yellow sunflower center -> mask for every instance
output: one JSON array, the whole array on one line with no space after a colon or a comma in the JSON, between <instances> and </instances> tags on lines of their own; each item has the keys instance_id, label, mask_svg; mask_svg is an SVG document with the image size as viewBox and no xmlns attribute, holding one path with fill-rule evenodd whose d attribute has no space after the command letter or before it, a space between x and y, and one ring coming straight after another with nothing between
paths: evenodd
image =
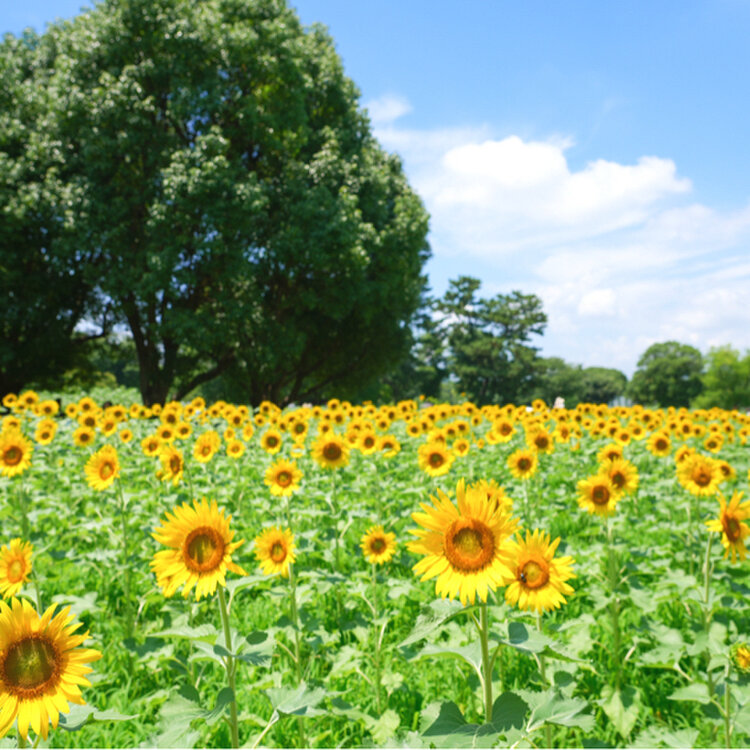
<instances>
[{"instance_id":1,"label":"yellow sunflower center","mask_svg":"<svg viewBox=\"0 0 750 750\"><path fill-rule=\"evenodd\" d=\"M729 541L733 542L739 539L741 535L741 524L737 518L730 516L724 518L724 531Z\"/></svg>"},{"instance_id":2,"label":"yellow sunflower center","mask_svg":"<svg viewBox=\"0 0 750 750\"><path fill-rule=\"evenodd\" d=\"M280 541L275 541L271 546L269 554L272 561L276 563L281 563L286 559L287 553L286 546Z\"/></svg>"},{"instance_id":3,"label":"yellow sunflower center","mask_svg":"<svg viewBox=\"0 0 750 750\"><path fill-rule=\"evenodd\" d=\"M437 452L434 452L429 455L429 463L431 467L437 468L443 465L444 461L444 458L442 454Z\"/></svg>"},{"instance_id":4,"label":"yellow sunflower center","mask_svg":"<svg viewBox=\"0 0 750 750\"><path fill-rule=\"evenodd\" d=\"M109 461L106 461L101 464L99 471L99 475L102 480L106 480L112 477L115 472L115 468L113 463Z\"/></svg>"},{"instance_id":5,"label":"yellow sunflower center","mask_svg":"<svg viewBox=\"0 0 750 750\"><path fill-rule=\"evenodd\" d=\"M218 567L224 556L225 544L221 535L213 528L204 526L193 530L188 536L184 544L184 552L183 556L186 566L195 572L202 573L214 571Z\"/></svg>"},{"instance_id":6,"label":"yellow sunflower center","mask_svg":"<svg viewBox=\"0 0 750 750\"><path fill-rule=\"evenodd\" d=\"M25 565L22 559L16 558L8 565L7 572L7 578L10 583L17 583L22 580L25 572Z\"/></svg>"},{"instance_id":7,"label":"yellow sunflower center","mask_svg":"<svg viewBox=\"0 0 750 750\"><path fill-rule=\"evenodd\" d=\"M484 523L477 519L466 519L462 518L454 521L448 529L444 537L444 552L447 559L455 569L467 572L471 572L480 570L487 566L494 557L495 549L495 540L491 529Z\"/></svg>"},{"instance_id":8,"label":"yellow sunflower center","mask_svg":"<svg viewBox=\"0 0 750 750\"><path fill-rule=\"evenodd\" d=\"M23 455L21 450L16 446L12 446L6 450L3 455L3 459L4 463L8 466L14 466L18 464L21 460Z\"/></svg>"},{"instance_id":9,"label":"yellow sunflower center","mask_svg":"<svg viewBox=\"0 0 750 750\"><path fill-rule=\"evenodd\" d=\"M292 475L289 471L283 470L277 474L276 480L277 484L283 487L287 487L291 484L293 479Z\"/></svg>"},{"instance_id":10,"label":"yellow sunflower center","mask_svg":"<svg viewBox=\"0 0 750 750\"><path fill-rule=\"evenodd\" d=\"M607 487L602 485L598 485L593 488L591 495L591 500L597 505L606 505L610 498L610 493Z\"/></svg>"},{"instance_id":11,"label":"yellow sunflower center","mask_svg":"<svg viewBox=\"0 0 750 750\"><path fill-rule=\"evenodd\" d=\"M692 474L692 478L696 485L700 487L706 487L711 483L712 475L708 469L702 466L700 466L695 468Z\"/></svg>"},{"instance_id":12,"label":"yellow sunflower center","mask_svg":"<svg viewBox=\"0 0 750 750\"><path fill-rule=\"evenodd\" d=\"M35 635L29 635L9 647L4 656L2 663L2 679L4 687L8 692L20 698L30 698L43 692L44 687L59 674L60 662L58 655L52 643L45 636Z\"/></svg>"},{"instance_id":13,"label":"yellow sunflower center","mask_svg":"<svg viewBox=\"0 0 750 750\"><path fill-rule=\"evenodd\" d=\"M323 456L329 461L336 461L340 459L342 454L341 447L336 443L331 442L326 444L323 449Z\"/></svg>"},{"instance_id":14,"label":"yellow sunflower center","mask_svg":"<svg viewBox=\"0 0 750 750\"><path fill-rule=\"evenodd\" d=\"M301 434L305 432L306 428L304 424L299 423L297 424L296 424L294 428L294 432L297 434Z\"/></svg>"},{"instance_id":15,"label":"yellow sunflower center","mask_svg":"<svg viewBox=\"0 0 750 750\"><path fill-rule=\"evenodd\" d=\"M549 581L549 568L546 562L542 558L537 559L528 561L524 564L519 573L519 577L526 588L535 589L542 587Z\"/></svg>"},{"instance_id":16,"label":"yellow sunflower center","mask_svg":"<svg viewBox=\"0 0 750 750\"><path fill-rule=\"evenodd\" d=\"M377 537L372 539L370 543L370 548L373 553L378 554L382 553L386 548L386 541L381 537Z\"/></svg>"}]
</instances>

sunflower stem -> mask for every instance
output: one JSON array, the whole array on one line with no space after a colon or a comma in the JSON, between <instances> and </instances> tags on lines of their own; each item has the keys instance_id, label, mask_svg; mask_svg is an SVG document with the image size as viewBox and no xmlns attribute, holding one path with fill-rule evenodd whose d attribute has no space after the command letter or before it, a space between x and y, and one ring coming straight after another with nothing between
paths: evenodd
<instances>
[{"instance_id":1,"label":"sunflower stem","mask_svg":"<svg viewBox=\"0 0 750 750\"><path fill-rule=\"evenodd\" d=\"M43 614L41 594L36 577L32 577L32 582L35 590L37 610L41 617L42 613Z\"/></svg>"},{"instance_id":2,"label":"sunflower stem","mask_svg":"<svg viewBox=\"0 0 750 750\"><path fill-rule=\"evenodd\" d=\"M485 723L490 724L492 721L492 711L493 707L492 696L492 662L489 655L489 621L488 606L485 600L480 606L481 621L480 634L480 639L482 654L482 662L485 714Z\"/></svg>"},{"instance_id":3,"label":"sunflower stem","mask_svg":"<svg viewBox=\"0 0 750 750\"><path fill-rule=\"evenodd\" d=\"M539 665L542 681L545 688L548 686L548 682L546 674L546 662L543 652L539 654ZM545 740L545 745L548 749L552 747L552 739L551 726L547 723L544 724ZM542 617L541 612L537 612L537 628L541 635L543 631L542 626Z\"/></svg>"},{"instance_id":4,"label":"sunflower stem","mask_svg":"<svg viewBox=\"0 0 750 750\"><path fill-rule=\"evenodd\" d=\"M709 607L710 583L712 568L711 560L710 556L713 539L713 533L709 531L704 564L704 626L708 632L711 618L711 608Z\"/></svg>"},{"instance_id":5,"label":"sunflower stem","mask_svg":"<svg viewBox=\"0 0 750 750\"><path fill-rule=\"evenodd\" d=\"M731 659L727 664L727 668L725 678L724 709L724 717L725 743L725 748L731 748L731 723L730 719L731 703L730 685Z\"/></svg>"},{"instance_id":6,"label":"sunflower stem","mask_svg":"<svg viewBox=\"0 0 750 750\"><path fill-rule=\"evenodd\" d=\"M613 541L613 528L610 522L609 516L606 516L606 522L608 557L608 567L610 594L611 598L610 605L610 611L612 623L613 635L613 654L615 662L615 677L616 687L619 689L621 678L621 665L619 656L621 643L621 637L619 625L619 601L617 595L618 576L616 556Z\"/></svg>"},{"instance_id":7,"label":"sunflower stem","mask_svg":"<svg viewBox=\"0 0 750 750\"><path fill-rule=\"evenodd\" d=\"M124 581L126 613L126 633L128 638L132 638L134 624L131 597L131 569L128 560L129 555L128 544L128 528L125 502L121 484L118 477L115 483L119 506L122 534L123 560L124 570L125 574Z\"/></svg>"},{"instance_id":8,"label":"sunflower stem","mask_svg":"<svg viewBox=\"0 0 750 750\"><path fill-rule=\"evenodd\" d=\"M378 634L378 625L377 621L378 617L377 582L377 573L376 564L372 562L372 585L373 589L372 598L373 622L374 654L375 680L376 708L378 716L382 714L381 685L380 643L380 638Z\"/></svg>"},{"instance_id":9,"label":"sunflower stem","mask_svg":"<svg viewBox=\"0 0 750 750\"><path fill-rule=\"evenodd\" d=\"M232 701L230 703L230 725L232 745L233 748L239 748L239 738L237 709L235 687L235 661L233 656L226 656L224 661L227 677L228 685L233 695ZM232 643L228 609L223 586L217 586L220 612L224 633L226 650L232 653Z\"/></svg>"},{"instance_id":10,"label":"sunflower stem","mask_svg":"<svg viewBox=\"0 0 750 750\"><path fill-rule=\"evenodd\" d=\"M289 564L289 569L290 595L291 617L293 623L295 642L294 660L296 681L298 686L302 683L301 654L300 643L300 627L299 616L296 597L296 578L293 564ZM307 747L309 743L307 739L302 717L298 716L297 721L301 747Z\"/></svg>"},{"instance_id":11,"label":"sunflower stem","mask_svg":"<svg viewBox=\"0 0 750 750\"><path fill-rule=\"evenodd\" d=\"M30 536L30 530L28 518L28 513L24 483L23 484L23 478L19 483L19 487L18 496L21 515L22 537L24 541L30 541L29 534Z\"/></svg>"}]
</instances>

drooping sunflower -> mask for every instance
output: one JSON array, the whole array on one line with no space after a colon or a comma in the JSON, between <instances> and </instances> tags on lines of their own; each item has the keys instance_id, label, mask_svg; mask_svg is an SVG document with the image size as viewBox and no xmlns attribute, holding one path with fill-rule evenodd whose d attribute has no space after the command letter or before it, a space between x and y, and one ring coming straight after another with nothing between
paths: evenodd
<instances>
[{"instance_id":1,"label":"drooping sunflower","mask_svg":"<svg viewBox=\"0 0 750 750\"><path fill-rule=\"evenodd\" d=\"M408 550L426 556L412 567L415 573L425 580L436 577L436 593L444 598L459 597L462 604L469 602L473 604L477 596L483 602L487 600L488 591L502 585L504 580L512 576L508 548L508 539L518 526L518 521L488 503L484 491L465 487L464 479L460 479L456 488L457 506L439 489L436 498L431 496L432 506L425 503L420 504L423 512L412 513L412 519L423 528L410 531L418 538L408 544Z\"/></svg>"},{"instance_id":2,"label":"drooping sunflower","mask_svg":"<svg viewBox=\"0 0 750 750\"><path fill-rule=\"evenodd\" d=\"M166 597L171 597L183 583L182 596L187 597L195 586L196 600L213 593L218 585L225 586L226 570L245 576L245 571L232 561L231 554L243 544L244 540L233 542L234 534L229 525L231 518L218 509L216 501L203 499L199 502L195 499L192 505L185 503L175 508L173 513L166 512L166 519L152 534L154 539L170 549L157 551L149 564L157 577L157 582Z\"/></svg>"},{"instance_id":3,"label":"drooping sunflower","mask_svg":"<svg viewBox=\"0 0 750 750\"><path fill-rule=\"evenodd\" d=\"M255 539L255 554L265 575L272 575L279 574L284 577L288 577L290 564L294 563L296 559L295 552L294 536L289 528L283 529L279 527L271 527L261 532Z\"/></svg>"},{"instance_id":4,"label":"drooping sunflower","mask_svg":"<svg viewBox=\"0 0 750 750\"><path fill-rule=\"evenodd\" d=\"M0 432L0 474L10 477L19 475L31 466L31 457L33 450L33 443L29 440L17 429L7 429Z\"/></svg>"},{"instance_id":5,"label":"drooping sunflower","mask_svg":"<svg viewBox=\"0 0 750 750\"><path fill-rule=\"evenodd\" d=\"M262 435L260 442L263 450L272 455L273 455L279 452L282 446L282 436L280 432L274 428L270 428Z\"/></svg>"},{"instance_id":6,"label":"drooping sunflower","mask_svg":"<svg viewBox=\"0 0 750 750\"><path fill-rule=\"evenodd\" d=\"M680 484L692 494L698 496L711 496L717 492L719 483L723 480L723 475L715 459L695 452L680 463L677 468L677 477Z\"/></svg>"},{"instance_id":7,"label":"drooping sunflower","mask_svg":"<svg viewBox=\"0 0 750 750\"><path fill-rule=\"evenodd\" d=\"M615 459L615 460L603 463L601 469L608 474L616 490L624 494L631 494L637 490L639 482L639 477L637 467L626 459Z\"/></svg>"},{"instance_id":8,"label":"drooping sunflower","mask_svg":"<svg viewBox=\"0 0 750 750\"><path fill-rule=\"evenodd\" d=\"M750 516L750 500L741 503L743 492L735 492L728 504L722 493L718 495L720 506L719 518L706 521L708 530L721 533L721 542L725 549L725 557L731 556L731 562L735 562L738 555L743 562L746 558L745 540L750 533L750 528L745 522Z\"/></svg>"},{"instance_id":9,"label":"drooping sunflower","mask_svg":"<svg viewBox=\"0 0 750 750\"><path fill-rule=\"evenodd\" d=\"M4 545L0 550L0 593L5 599L17 595L23 585L27 581L32 569L31 559L33 548L29 542L25 542L18 538L14 538L9 545Z\"/></svg>"},{"instance_id":10,"label":"drooping sunflower","mask_svg":"<svg viewBox=\"0 0 750 750\"><path fill-rule=\"evenodd\" d=\"M51 721L53 728L57 728L60 713L69 713L69 702L84 705L79 686L91 686L85 675L93 670L85 664L101 658L101 653L95 649L79 648L88 637L88 633L74 634L82 623L74 622L69 607L55 614L56 604L49 607L41 617L26 599L21 601L14 598L10 606L0 601L0 736L5 736L17 718L17 731L24 740L28 738L29 728L46 739Z\"/></svg>"},{"instance_id":11,"label":"drooping sunflower","mask_svg":"<svg viewBox=\"0 0 750 750\"><path fill-rule=\"evenodd\" d=\"M512 575L505 592L506 601L522 610L533 610L539 613L557 608L566 601L565 596L573 593L573 589L566 581L576 576L571 569L574 559L568 556L555 559L554 555L560 541L559 537L551 542L549 534L536 528L533 532L526 531L526 537L519 542L509 542L513 555Z\"/></svg>"},{"instance_id":12,"label":"drooping sunflower","mask_svg":"<svg viewBox=\"0 0 750 750\"><path fill-rule=\"evenodd\" d=\"M335 469L347 465L349 461L349 447L346 441L342 437L330 431L319 436L313 445L312 450L312 455L315 460L322 468L331 469Z\"/></svg>"},{"instance_id":13,"label":"drooping sunflower","mask_svg":"<svg viewBox=\"0 0 750 750\"><path fill-rule=\"evenodd\" d=\"M390 561L395 553L397 547L395 533L391 532L385 532L382 526L378 525L372 525L362 537L360 541L360 545L367 562L374 564L382 564Z\"/></svg>"},{"instance_id":14,"label":"drooping sunflower","mask_svg":"<svg viewBox=\"0 0 750 750\"><path fill-rule=\"evenodd\" d=\"M517 449L507 458L507 463L512 475L518 479L527 480L531 478L536 471L538 463L537 452L529 449Z\"/></svg>"},{"instance_id":15,"label":"drooping sunflower","mask_svg":"<svg viewBox=\"0 0 750 750\"><path fill-rule=\"evenodd\" d=\"M283 459L279 459L268 467L265 473L264 482L270 489L271 494L275 496L289 496L299 489L299 484L303 474L297 467L295 462Z\"/></svg>"},{"instance_id":16,"label":"drooping sunflower","mask_svg":"<svg viewBox=\"0 0 750 750\"><path fill-rule=\"evenodd\" d=\"M184 470L185 466L182 452L172 444L168 444L163 446L159 454L161 466L161 477L163 481L172 481L173 486L177 486L184 475Z\"/></svg>"},{"instance_id":17,"label":"drooping sunflower","mask_svg":"<svg viewBox=\"0 0 750 750\"><path fill-rule=\"evenodd\" d=\"M430 476L437 477L444 475L448 473L455 459L455 455L447 448L443 442L431 441L420 446L418 450L418 463L420 468Z\"/></svg>"},{"instance_id":18,"label":"drooping sunflower","mask_svg":"<svg viewBox=\"0 0 750 750\"><path fill-rule=\"evenodd\" d=\"M89 486L98 491L104 490L110 487L119 475L120 467L116 449L110 445L104 445L90 457L85 466L85 474Z\"/></svg>"},{"instance_id":19,"label":"drooping sunflower","mask_svg":"<svg viewBox=\"0 0 750 750\"><path fill-rule=\"evenodd\" d=\"M617 503L621 497L609 476L605 471L579 481L577 485L579 506L591 513L604 517L614 514Z\"/></svg>"}]
</instances>

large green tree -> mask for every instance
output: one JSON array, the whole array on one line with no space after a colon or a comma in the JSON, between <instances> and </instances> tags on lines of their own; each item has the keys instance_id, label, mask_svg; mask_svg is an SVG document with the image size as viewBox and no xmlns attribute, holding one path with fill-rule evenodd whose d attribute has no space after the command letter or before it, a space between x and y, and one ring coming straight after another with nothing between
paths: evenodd
<instances>
[{"instance_id":1,"label":"large green tree","mask_svg":"<svg viewBox=\"0 0 750 750\"><path fill-rule=\"evenodd\" d=\"M750 407L750 349L743 354L729 345L711 348L706 357L706 366L703 378L703 391L693 402L694 407L711 407L715 406L726 409L745 408Z\"/></svg>"},{"instance_id":2,"label":"large green tree","mask_svg":"<svg viewBox=\"0 0 750 750\"><path fill-rule=\"evenodd\" d=\"M583 385L582 400L585 402L598 404L611 402L618 397L626 393L628 381L626 375L617 369L592 366L584 369L582 373L583 377Z\"/></svg>"},{"instance_id":3,"label":"large green tree","mask_svg":"<svg viewBox=\"0 0 750 750\"><path fill-rule=\"evenodd\" d=\"M537 348L531 345L531 336L543 334L547 320L539 297L515 291L487 299L477 296L481 282L475 278L463 276L451 282L444 296L434 303L434 309L447 345L448 368L459 389L467 394L468 398L480 404L518 402L528 398L538 376L540 365Z\"/></svg>"},{"instance_id":4,"label":"large green tree","mask_svg":"<svg viewBox=\"0 0 750 750\"><path fill-rule=\"evenodd\" d=\"M655 404L662 407L671 406L687 406L703 389L701 377L703 369L703 358L699 350L691 346L673 341L653 344L645 351L638 361L637 368L628 386L628 394L634 401L646 404Z\"/></svg>"},{"instance_id":5,"label":"large green tree","mask_svg":"<svg viewBox=\"0 0 750 750\"><path fill-rule=\"evenodd\" d=\"M281 0L106 0L67 24L50 27L46 35L51 52L29 75L32 86L43 80L53 115L47 124L65 161L65 181L76 197L67 208L72 241L58 252L63 265L84 253L75 275L106 302L129 328L138 358L142 398L148 403L182 395L222 374L250 400L311 398L328 388L378 376L408 349L410 323L426 281L420 272L428 255L426 211L405 180L399 160L383 152L373 137L355 85L345 75L329 35L319 26L303 30L294 12Z\"/></svg>"}]
</instances>

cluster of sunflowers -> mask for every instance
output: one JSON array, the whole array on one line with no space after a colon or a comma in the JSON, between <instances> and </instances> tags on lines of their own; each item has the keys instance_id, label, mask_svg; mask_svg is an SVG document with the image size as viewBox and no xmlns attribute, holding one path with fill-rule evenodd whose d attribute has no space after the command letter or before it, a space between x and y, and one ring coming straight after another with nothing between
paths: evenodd
<instances>
[{"instance_id":1,"label":"cluster of sunflowers","mask_svg":"<svg viewBox=\"0 0 750 750\"><path fill-rule=\"evenodd\" d=\"M576 483L579 507L606 520L616 512L617 504L640 487L638 468L624 456L629 444L642 441L655 460L674 460L677 482L694 496L718 496L718 518L706 522L709 530L719 534L727 555L745 560L750 505L738 491L728 501L720 491L721 484L736 479L736 469L717 455L726 443L745 445L750 434L750 417L720 410L653 409L582 404L573 409L551 409L538 400L528 406L433 405L414 399L387 406L355 405L334 399L323 405L283 409L266 401L256 410L219 401L208 406L202 398L159 405L99 405L88 396L62 406L28 391L18 396L6 394L0 439L0 473L11 482L31 469L34 449L61 440L78 449L91 451L83 472L88 485L97 492L119 487L121 456L137 451L154 459L155 477L176 487L187 481L193 500L169 511L151 536L164 547L153 555L151 567L163 595L221 596L228 572L247 575L233 557L245 540L235 540L230 520L215 500L195 499L190 478L191 461L206 468L220 451L238 464L250 446L272 460L261 472L271 496L287 500L302 488L304 475L296 460L309 456L320 469L331 473L348 465L354 454L385 462L404 451L429 480L446 476L467 454L490 453L508 444L503 464L524 489L536 475L541 461L563 447L576 453L594 440L608 441L597 451L598 470ZM513 514L513 501L495 479L468 482L457 480L454 502L441 488L411 516L417 526L406 549L422 558L412 566L421 580L436 579L436 594L470 604L487 602L489 593L503 587L506 603L540 614L560 607L572 593L573 557L555 555L561 540L540 529L524 530ZM77 627L67 610L56 615L15 597L31 576L31 544L18 537L0 553L0 592L12 605L0 604L0 703L0 737L18 720L18 733L25 739L30 727L44 738L70 702L82 703L79 686L86 684L87 663L100 657L98 650L79 648L87 635L72 635ZM294 597L295 538L290 525L266 527L254 538L254 554L264 574L290 578ZM372 566L388 563L397 551L396 534L373 524L360 539L361 551Z\"/></svg>"}]
</instances>

